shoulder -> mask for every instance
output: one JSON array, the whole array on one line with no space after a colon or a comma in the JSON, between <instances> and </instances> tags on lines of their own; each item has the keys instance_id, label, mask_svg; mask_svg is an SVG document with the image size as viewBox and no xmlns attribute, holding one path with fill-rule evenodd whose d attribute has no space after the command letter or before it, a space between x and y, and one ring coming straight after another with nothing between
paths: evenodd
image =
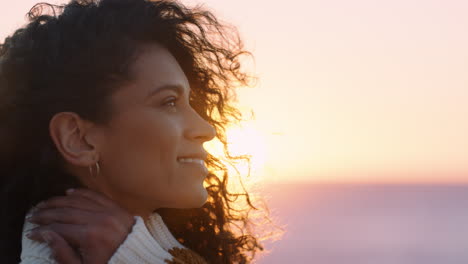
<instances>
[{"instance_id":1,"label":"shoulder","mask_svg":"<svg viewBox=\"0 0 468 264\"><path fill-rule=\"evenodd\" d=\"M155 213L149 217L148 221L145 222L141 217L135 216L136 220L131 232L117 250L109 262L109 264L126 263L159 263L190 264L192 263L203 264L207 263L200 255L182 245L171 233L161 217L161 216Z\"/></svg>"},{"instance_id":2,"label":"shoulder","mask_svg":"<svg viewBox=\"0 0 468 264\"><path fill-rule=\"evenodd\" d=\"M186 247L179 242L172 234L162 218L159 214L153 213L150 217L148 223L148 228L153 235L154 239L167 251L171 254L173 258L171 263L186 263L188 264L193 263L202 264L207 263L201 256L194 251Z\"/></svg>"}]
</instances>

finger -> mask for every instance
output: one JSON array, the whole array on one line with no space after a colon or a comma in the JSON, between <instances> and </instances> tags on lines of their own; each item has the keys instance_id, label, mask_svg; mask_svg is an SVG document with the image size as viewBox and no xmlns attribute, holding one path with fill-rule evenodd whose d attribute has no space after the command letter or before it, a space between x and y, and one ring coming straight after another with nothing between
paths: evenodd
<instances>
[{"instance_id":1,"label":"finger","mask_svg":"<svg viewBox=\"0 0 468 264\"><path fill-rule=\"evenodd\" d=\"M79 225L83 225L92 222L92 220L95 216L95 213L80 209L63 207L65 208L51 208L41 209L34 212L31 216L27 218L27 221L33 223L41 225L48 225L55 222L62 223Z\"/></svg>"},{"instance_id":2,"label":"finger","mask_svg":"<svg viewBox=\"0 0 468 264\"><path fill-rule=\"evenodd\" d=\"M89 189L81 188L79 189L71 189L67 190L67 195L73 196L76 195L82 197L84 197L97 203L105 207L109 208L113 208L117 207L116 203L109 197L105 194L100 193Z\"/></svg>"},{"instance_id":3,"label":"finger","mask_svg":"<svg viewBox=\"0 0 468 264\"><path fill-rule=\"evenodd\" d=\"M42 209L58 207L66 207L79 209L96 212L102 211L102 206L91 200L77 195L73 196L69 195L70 196L58 196L50 198L47 200L43 201L36 206L37 209Z\"/></svg>"},{"instance_id":4,"label":"finger","mask_svg":"<svg viewBox=\"0 0 468 264\"><path fill-rule=\"evenodd\" d=\"M76 264L80 264L81 262L80 256L76 253L73 249L61 236L54 232L49 230L45 230L41 232L41 236L51 249L53 258L59 263Z\"/></svg>"},{"instance_id":5,"label":"finger","mask_svg":"<svg viewBox=\"0 0 468 264\"><path fill-rule=\"evenodd\" d=\"M85 231L85 226L81 225L74 225L58 223L53 223L46 226L39 226L35 228L30 230L27 236L29 239L41 242L46 242L40 232L47 231L52 231L59 235L67 242L72 246L78 248L80 245L80 241L84 241L85 235L84 237Z\"/></svg>"}]
</instances>

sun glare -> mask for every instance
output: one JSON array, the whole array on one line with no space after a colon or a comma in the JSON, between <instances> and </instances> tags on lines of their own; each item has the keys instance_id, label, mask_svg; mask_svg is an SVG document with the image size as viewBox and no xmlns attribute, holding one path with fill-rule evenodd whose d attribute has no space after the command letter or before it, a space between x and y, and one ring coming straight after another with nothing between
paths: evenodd
<instances>
[{"instance_id":1,"label":"sun glare","mask_svg":"<svg viewBox=\"0 0 468 264\"><path fill-rule=\"evenodd\" d=\"M234 160L232 164L225 162L229 174L241 177L244 183L251 184L262 180L266 158L266 146L265 139L260 130L256 128L253 120L229 127L226 132L228 144L228 151L231 156L240 156L245 155L250 158L250 166L248 161L243 159ZM213 140L204 144L205 146L210 153L219 157L224 161L227 161L223 151L223 147L219 140Z\"/></svg>"}]
</instances>

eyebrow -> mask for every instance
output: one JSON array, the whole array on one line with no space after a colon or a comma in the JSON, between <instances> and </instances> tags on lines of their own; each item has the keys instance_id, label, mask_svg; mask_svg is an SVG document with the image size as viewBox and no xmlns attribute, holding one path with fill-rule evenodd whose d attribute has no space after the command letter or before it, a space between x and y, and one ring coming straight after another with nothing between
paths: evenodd
<instances>
[{"instance_id":1,"label":"eyebrow","mask_svg":"<svg viewBox=\"0 0 468 264\"><path fill-rule=\"evenodd\" d=\"M156 89L150 91L146 97L147 99L161 92L166 90L170 90L175 91L178 95L184 94L184 90L185 90L183 86L178 84L168 84L161 86Z\"/></svg>"}]
</instances>

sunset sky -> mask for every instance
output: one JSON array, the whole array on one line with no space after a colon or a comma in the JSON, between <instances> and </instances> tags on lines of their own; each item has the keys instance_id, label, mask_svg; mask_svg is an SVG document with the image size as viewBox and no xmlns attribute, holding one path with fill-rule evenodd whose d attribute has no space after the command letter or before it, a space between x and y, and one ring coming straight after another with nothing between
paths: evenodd
<instances>
[{"instance_id":1,"label":"sunset sky","mask_svg":"<svg viewBox=\"0 0 468 264\"><path fill-rule=\"evenodd\" d=\"M468 15L468 1L436 0L402 0L386 1L364 0L311 0L291 1L241 0L233 1L207 0L203 1L182 1L188 4L203 3L223 20L237 26L247 49L255 55L254 72L259 79L257 86L239 90L240 108L255 111L255 119L245 123L243 130L231 130L232 147L239 153L248 152L254 155L253 163L257 176L265 181L400 182L468 182ZM37 0L0 1L0 36L2 40L16 28L25 22L24 15Z\"/></svg>"}]
</instances>

